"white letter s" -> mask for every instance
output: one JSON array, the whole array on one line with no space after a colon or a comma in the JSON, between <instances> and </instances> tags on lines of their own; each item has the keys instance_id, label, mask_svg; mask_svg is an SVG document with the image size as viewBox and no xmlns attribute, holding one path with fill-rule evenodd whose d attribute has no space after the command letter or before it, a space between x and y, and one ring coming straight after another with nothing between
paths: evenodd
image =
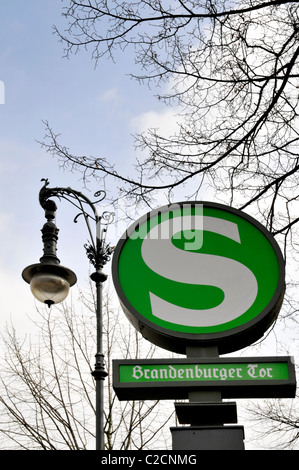
<instances>
[{"instance_id":1,"label":"white letter s","mask_svg":"<svg viewBox=\"0 0 299 470\"><path fill-rule=\"evenodd\" d=\"M164 231L167 232L171 229L173 236L183 227L188 230L190 228L200 228L204 230L220 234L240 243L238 225L232 222L212 217L199 215L186 215L165 221L151 229L143 241L141 250L143 259L151 270L168 279L181 283L214 286L220 288L224 294L224 299L220 305L209 309L193 309L181 307L166 301L150 292L151 307L153 315L165 321L187 326L204 327L219 325L235 319L247 311L255 301L258 289L257 281L251 270L241 263L235 260L221 256L181 250L172 244L171 237L165 238L159 238L158 234Z\"/></svg>"}]
</instances>

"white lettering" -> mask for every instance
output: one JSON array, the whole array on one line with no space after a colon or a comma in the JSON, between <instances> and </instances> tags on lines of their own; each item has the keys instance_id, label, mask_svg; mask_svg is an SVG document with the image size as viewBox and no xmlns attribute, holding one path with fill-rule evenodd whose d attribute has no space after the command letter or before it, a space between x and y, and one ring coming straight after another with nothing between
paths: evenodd
<instances>
[{"instance_id":1,"label":"white lettering","mask_svg":"<svg viewBox=\"0 0 299 470\"><path fill-rule=\"evenodd\" d=\"M196 455L180 454L176 455L158 454L149 454L145 456L145 463L149 465L169 465L174 464L179 465L192 464L196 464L197 462L197 457Z\"/></svg>"},{"instance_id":2,"label":"white lettering","mask_svg":"<svg viewBox=\"0 0 299 470\"><path fill-rule=\"evenodd\" d=\"M264 368L261 368L259 372L259 376L262 378L264 378L266 376L267 372Z\"/></svg>"},{"instance_id":3,"label":"white lettering","mask_svg":"<svg viewBox=\"0 0 299 470\"><path fill-rule=\"evenodd\" d=\"M160 369L160 379L164 379L163 378L167 379L168 377L167 370L165 369Z\"/></svg>"},{"instance_id":4,"label":"white lettering","mask_svg":"<svg viewBox=\"0 0 299 470\"><path fill-rule=\"evenodd\" d=\"M186 369L186 377L188 378L192 378L193 380L194 376L194 372L193 369Z\"/></svg>"},{"instance_id":5,"label":"white lettering","mask_svg":"<svg viewBox=\"0 0 299 470\"><path fill-rule=\"evenodd\" d=\"M205 378L212 378L211 371L211 369L206 369L205 367L203 371L204 377Z\"/></svg>"},{"instance_id":6,"label":"white lettering","mask_svg":"<svg viewBox=\"0 0 299 470\"><path fill-rule=\"evenodd\" d=\"M198 368L200 367L196 365L195 368L195 372L196 378L201 378L203 372L201 368Z\"/></svg>"},{"instance_id":7,"label":"white lettering","mask_svg":"<svg viewBox=\"0 0 299 470\"><path fill-rule=\"evenodd\" d=\"M132 377L136 379L138 379L142 377L143 376L142 367L137 365L133 368L133 372Z\"/></svg>"},{"instance_id":8,"label":"white lettering","mask_svg":"<svg viewBox=\"0 0 299 470\"><path fill-rule=\"evenodd\" d=\"M174 367L170 366L169 367L169 378L174 379L177 377L176 369Z\"/></svg>"},{"instance_id":9,"label":"white lettering","mask_svg":"<svg viewBox=\"0 0 299 470\"><path fill-rule=\"evenodd\" d=\"M135 459L135 457L125 457L121 456L119 457L108 454L108 456L106 456L102 457L100 463L104 465L125 465L129 467L130 468L134 465Z\"/></svg>"},{"instance_id":10,"label":"white lettering","mask_svg":"<svg viewBox=\"0 0 299 470\"><path fill-rule=\"evenodd\" d=\"M157 367L149 369L144 366L136 365L132 368L132 378L137 380L141 379L146 380L196 380L221 380L223 381L231 379L244 379L243 374L243 369L235 366L230 368L226 367L218 368L205 365L192 364L192 365L179 368L171 365L167 365L162 368ZM255 379L273 378L273 369L270 367L262 367L262 364L247 364L247 374L250 378Z\"/></svg>"},{"instance_id":11,"label":"white lettering","mask_svg":"<svg viewBox=\"0 0 299 470\"><path fill-rule=\"evenodd\" d=\"M222 380L226 380L228 375L227 374L227 370L223 368L224 369L220 369L219 373L221 381Z\"/></svg>"},{"instance_id":12,"label":"white lettering","mask_svg":"<svg viewBox=\"0 0 299 470\"><path fill-rule=\"evenodd\" d=\"M247 371L249 376L253 378L257 378L257 375L255 375L256 373L256 368L259 366L256 364L253 365L251 364L248 365L248 369Z\"/></svg>"},{"instance_id":13,"label":"white lettering","mask_svg":"<svg viewBox=\"0 0 299 470\"><path fill-rule=\"evenodd\" d=\"M186 308L170 303L150 292L150 297L153 315L163 320L182 325L201 327L219 325L237 318L249 309L255 301L257 293L257 281L252 271L240 262L223 256L187 251L178 248L172 243L171 238L167 239L157 238L158 230L169 230L170 221L166 220L151 230L143 240L141 251L143 259L150 269L167 279L182 283L214 286L222 290L224 294L224 300L218 306L206 309L198 309ZM240 243L239 232L237 224L217 218L199 215L195 216L187 215L180 218L176 217L172 222L173 236L180 229L179 225L183 222L184 226L190 228L203 225L203 230L220 234Z\"/></svg>"}]
</instances>

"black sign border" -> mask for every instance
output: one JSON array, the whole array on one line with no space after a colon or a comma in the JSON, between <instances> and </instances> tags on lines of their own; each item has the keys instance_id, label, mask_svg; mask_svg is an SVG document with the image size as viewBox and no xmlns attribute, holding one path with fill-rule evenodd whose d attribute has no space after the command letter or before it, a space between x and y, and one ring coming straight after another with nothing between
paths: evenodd
<instances>
[{"instance_id":1,"label":"black sign border","mask_svg":"<svg viewBox=\"0 0 299 470\"><path fill-rule=\"evenodd\" d=\"M207 392L214 391L220 391L222 398L246 399L255 398L294 398L296 394L296 378L294 362L294 358L289 356L280 356L278 357L247 357L237 358L233 357L221 358L216 357L206 358L165 359L123 360L113 360L113 388L119 400L150 400L173 399L187 399L189 391L199 390ZM216 364L220 366L226 364L240 364L281 363L283 362L288 364L289 380L274 380L268 379L264 381L258 380L206 381L142 382L120 382L119 377L119 369L121 365L149 365L172 364L176 365L183 364Z\"/></svg>"},{"instance_id":2,"label":"black sign border","mask_svg":"<svg viewBox=\"0 0 299 470\"><path fill-rule=\"evenodd\" d=\"M202 347L218 347L219 354L224 354L236 351L252 344L261 338L277 318L283 301L285 290L285 263L280 249L276 241L269 231L261 224L256 220L244 212L229 206L207 201L184 201L163 206L142 216L129 227L120 239L115 248L112 261L112 276L114 285L122 308L132 325L141 333L144 338L157 345L167 350L182 354L186 354L186 347L196 345ZM232 213L246 220L257 228L266 237L273 248L277 258L279 270L279 277L276 290L271 300L264 310L253 319L242 325L223 332L199 334L194 333L176 332L159 326L151 322L138 312L130 303L123 293L118 276L118 261L125 242L138 226L144 223L157 215L168 211L174 206L178 206L182 207L187 205L194 206L201 205L206 208L212 208Z\"/></svg>"}]
</instances>

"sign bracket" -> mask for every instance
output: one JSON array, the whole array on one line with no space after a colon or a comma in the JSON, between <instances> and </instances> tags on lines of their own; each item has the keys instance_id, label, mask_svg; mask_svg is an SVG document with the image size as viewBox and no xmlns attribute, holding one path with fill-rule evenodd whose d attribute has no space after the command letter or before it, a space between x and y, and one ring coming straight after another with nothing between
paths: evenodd
<instances>
[{"instance_id":1,"label":"sign bracket","mask_svg":"<svg viewBox=\"0 0 299 470\"><path fill-rule=\"evenodd\" d=\"M221 391L216 390L205 391L198 389L188 391L188 396L189 402L175 402L175 407L176 415L180 424L191 425L187 428L173 427L171 429L173 450L180 450L183 441L184 450L196 432L206 436L208 432L212 433L213 444L215 441L215 433L221 437L221 442L225 442L226 449L237 446L240 450L244 449L244 426L234 427L236 432L232 434L232 427L224 427L224 424L235 424L238 422L237 417L237 406L236 402L223 402ZM207 347L202 347L197 344L186 346L186 354L187 358L193 358L200 361L200 358L212 358L219 359L218 347L216 345ZM201 440L197 440L196 447L203 445ZM233 441L230 440L233 435Z\"/></svg>"}]
</instances>

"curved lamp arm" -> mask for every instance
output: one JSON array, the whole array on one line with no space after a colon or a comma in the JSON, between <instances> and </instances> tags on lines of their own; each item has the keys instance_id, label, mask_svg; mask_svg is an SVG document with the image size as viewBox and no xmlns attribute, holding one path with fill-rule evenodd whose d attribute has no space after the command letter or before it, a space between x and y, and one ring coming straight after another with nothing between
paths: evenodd
<instances>
[{"instance_id":1,"label":"curved lamp arm","mask_svg":"<svg viewBox=\"0 0 299 470\"><path fill-rule=\"evenodd\" d=\"M107 196L104 190L99 191L94 195L97 199L93 202L79 191L74 190L70 187L66 188L58 187L50 188L48 179L43 179L44 184L39 193L39 201L41 206L44 210L47 221L42 228L43 255L40 259L40 263L28 266L22 273L23 279L30 284L31 289L35 297L50 306L65 299L68 294L70 287L75 284L77 280L76 276L70 269L60 265L60 261L57 257L56 252L56 247L59 231L55 224L55 218L57 207L55 201L51 198L65 199L77 208L79 212L74 219L75 224L79 216L83 215L89 234L90 242L84 245L89 260L97 271L90 276L95 282L103 281L107 278L102 272L103 266L109 261L113 250L106 242L106 236L107 226L114 221L114 213L105 212L100 216L95 205L99 203ZM90 226L89 219L92 219L96 225L96 230L95 239Z\"/></svg>"}]
</instances>

